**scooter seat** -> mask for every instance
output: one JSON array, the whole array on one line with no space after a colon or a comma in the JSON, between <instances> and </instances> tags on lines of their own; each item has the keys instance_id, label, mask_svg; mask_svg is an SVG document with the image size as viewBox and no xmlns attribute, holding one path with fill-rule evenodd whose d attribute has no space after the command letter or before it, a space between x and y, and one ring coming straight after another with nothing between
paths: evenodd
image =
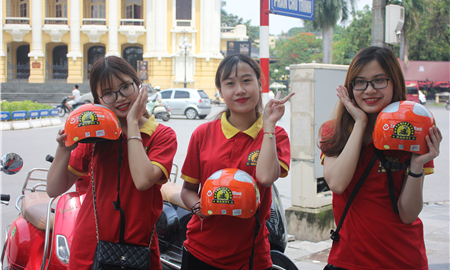
<instances>
[{"instance_id":1,"label":"scooter seat","mask_svg":"<svg viewBox=\"0 0 450 270\"><path fill-rule=\"evenodd\" d=\"M184 204L182 200L180 195L182 188L182 186L171 182L168 182L163 185L162 184L161 190L162 196L164 201L166 201L190 211Z\"/></svg>"},{"instance_id":2,"label":"scooter seat","mask_svg":"<svg viewBox=\"0 0 450 270\"><path fill-rule=\"evenodd\" d=\"M46 193L42 192L32 192L27 194L23 197L22 204L22 214L24 218L37 228L45 231L47 222L47 213L48 205L51 199ZM52 230L54 221L54 213L50 213L50 230Z\"/></svg>"}]
</instances>

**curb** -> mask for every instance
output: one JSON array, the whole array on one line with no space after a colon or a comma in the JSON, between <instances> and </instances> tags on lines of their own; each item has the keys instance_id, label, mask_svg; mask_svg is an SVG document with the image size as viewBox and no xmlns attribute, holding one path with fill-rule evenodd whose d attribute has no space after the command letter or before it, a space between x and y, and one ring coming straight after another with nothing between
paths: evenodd
<instances>
[{"instance_id":1,"label":"curb","mask_svg":"<svg viewBox=\"0 0 450 270\"><path fill-rule=\"evenodd\" d=\"M17 130L34 128L41 127L54 126L61 125L62 123L61 119L58 117L51 117L53 118L33 119L21 121L17 121L1 122L0 129L1 131L12 130Z\"/></svg>"}]
</instances>

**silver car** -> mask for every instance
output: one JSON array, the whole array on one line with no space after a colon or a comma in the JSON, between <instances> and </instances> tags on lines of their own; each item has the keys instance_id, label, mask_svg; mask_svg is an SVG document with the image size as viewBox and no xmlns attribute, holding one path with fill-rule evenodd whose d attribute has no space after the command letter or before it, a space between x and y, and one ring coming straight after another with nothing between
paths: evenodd
<instances>
[{"instance_id":1,"label":"silver car","mask_svg":"<svg viewBox=\"0 0 450 270\"><path fill-rule=\"evenodd\" d=\"M198 89L178 88L170 88L170 89L161 90L162 102L169 105L172 115L185 115L189 119L194 119L198 116L200 119L204 119L211 111L210 99L206 93L202 90Z\"/></svg>"}]
</instances>

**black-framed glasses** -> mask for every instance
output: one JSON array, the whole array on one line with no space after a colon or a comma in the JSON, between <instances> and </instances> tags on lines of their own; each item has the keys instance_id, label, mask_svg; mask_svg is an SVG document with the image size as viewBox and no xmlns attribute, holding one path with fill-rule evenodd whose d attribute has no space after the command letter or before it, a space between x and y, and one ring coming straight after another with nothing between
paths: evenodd
<instances>
[{"instance_id":1,"label":"black-framed glasses","mask_svg":"<svg viewBox=\"0 0 450 270\"><path fill-rule=\"evenodd\" d=\"M378 78L376 79L371 81L359 80L355 80L351 82L352 85L354 90L361 91L366 90L369 84L370 83L373 88L376 89L383 89L387 87L388 85L389 80L391 80L391 78Z\"/></svg>"},{"instance_id":2,"label":"black-framed glasses","mask_svg":"<svg viewBox=\"0 0 450 270\"><path fill-rule=\"evenodd\" d=\"M109 104L114 103L117 99L119 91L120 93L123 97L126 97L132 95L135 91L135 87L133 86L134 82L126 84L125 85L121 87L118 91L113 92L113 91L107 93L100 97L105 104Z\"/></svg>"}]
</instances>

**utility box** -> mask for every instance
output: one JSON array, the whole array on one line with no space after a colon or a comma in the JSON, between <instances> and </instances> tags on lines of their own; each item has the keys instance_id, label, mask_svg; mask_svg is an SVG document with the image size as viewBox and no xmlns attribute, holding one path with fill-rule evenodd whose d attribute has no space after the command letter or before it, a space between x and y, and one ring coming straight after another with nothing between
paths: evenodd
<instances>
[{"instance_id":1,"label":"utility box","mask_svg":"<svg viewBox=\"0 0 450 270\"><path fill-rule=\"evenodd\" d=\"M387 5L385 11L386 9L385 24L385 43L394 44L398 44L400 41L400 37L403 26L404 25L405 15L404 7L397 5Z\"/></svg>"},{"instance_id":2,"label":"utility box","mask_svg":"<svg viewBox=\"0 0 450 270\"><path fill-rule=\"evenodd\" d=\"M344 84L348 66L344 65L313 64L290 65L290 79L291 91L296 93L291 99L290 139L291 145L291 202L293 206L285 210L288 224L288 233L295 235L297 240L321 241L329 238L330 229L335 228L332 206L332 192L320 189L318 183L323 180L323 169L320 158L321 151L318 147L318 135L321 125L331 118L338 101L336 87Z\"/></svg>"}]
</instances>

